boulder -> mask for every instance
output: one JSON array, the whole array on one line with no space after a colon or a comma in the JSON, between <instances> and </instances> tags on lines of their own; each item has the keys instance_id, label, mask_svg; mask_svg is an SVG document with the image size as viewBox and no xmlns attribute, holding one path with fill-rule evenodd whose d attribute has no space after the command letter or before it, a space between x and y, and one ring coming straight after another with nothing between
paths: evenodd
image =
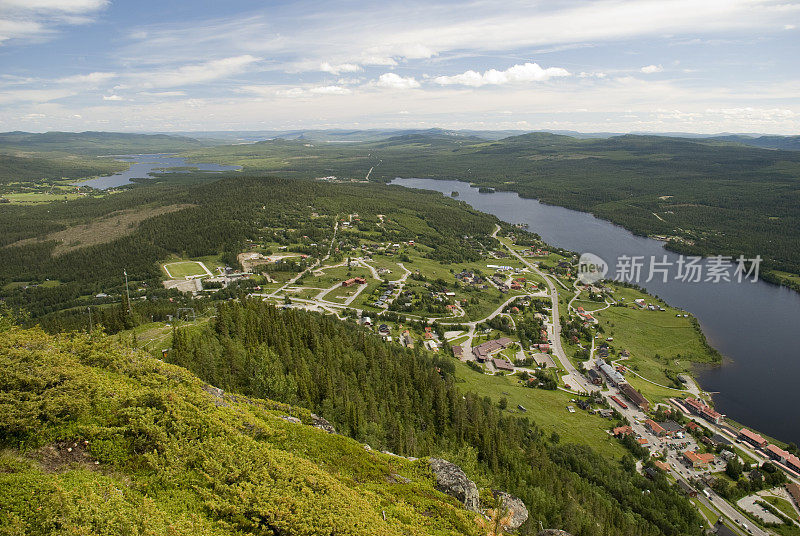
<instances>
[{"instance_id":1,"label":"boulder","mask_svg":"<svg viewBox=\"0 0 800 536\"><path fill-rule=\"evenodd\" d=\"M460 467L448 461L437 458L429 458L429 464L431 469L434 474L436 482L436 488L440 491L454 497L463 504L465 508L474 512L479 512L479 495L477 487L474 482L469 479Z\"/></svg>"},{"instance_id":2,"label":"boulder","mask_svg":"<svg viewBox=\"0 0 800 536\"><path fill-rule=\"evenodd\" d=\"M503 523L504 528L509 531L513 531L517 529L528 519L529 515L528 511L522 500L503 491L494 492L502 508L506 511L507 521Z\"/></svg>"}]
</instances>

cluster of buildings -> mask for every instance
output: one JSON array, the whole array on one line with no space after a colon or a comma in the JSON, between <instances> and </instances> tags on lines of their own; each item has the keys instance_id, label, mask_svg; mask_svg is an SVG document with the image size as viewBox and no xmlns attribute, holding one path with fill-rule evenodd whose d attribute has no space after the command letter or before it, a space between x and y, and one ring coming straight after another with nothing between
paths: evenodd
<instances>
[{"instance_id":1,"label":"cluster of buildings","mask_svg":"<svg viewBox=\"0 0 800 536\"><path fill-rule=\"evenodd\" d=\"M602 373L613 386L616 386L620 393L642 411L649 412L650 405L647 399L627 382L620 372L612 366L600 358L597 362L598 367ZM597 372L594 376L586 374L593 383L597 383ZM602 376L599 381L602 383Z\"/></svg>"},{"instance_id":2,"label":"cluster of buildings","mask_svg":"<svg viewBox=\"0 0 800 536\"><path fill-rule=\"evenodd\" d=\"M666 311L663 307L656 305L646 303L644 299L640 298L633 301L638 307L642 309L646 309L656 311Z\"/></svg>"},{"instance_id":3,"label":"cluster of buildings","mask_svg":"<svg viewBox=\"0 0 800 536\"><path fill-rule=\"evenodd\" d=\"M779 463L800 475L800 458L773 444L771 444L759 434L745 428L741 428L738 438L756 448L763 450L772 460Z\"/></svg>"},{"instance_id":4,"label":"cluster of buildings","mask_svg":"<svg viewBox=\"0 0 800 536\"><path fill-rule=\"evenodd\" d=\"M545 257L549 255L549 251L539 248L532 248L523 252L524 256L535 257Z\"/></svg>"},{"instance_id":5,"label":"cluster of buildings","mask_svg":"<svg viewBox=\"0 0 800 536\"><path fill-rule=\"evenodd\" d=\"M644 423L650 432L659 437L676 437L680 438L682 436L684 429L680 424L674 421L670 420L662 422L657 422L651 419L647 419Z\"/></svg>"},{"instance_id":6,"label":"cluster of buildings","mask_svg":"<svg viewBox=\"0 0 800 536\"><path fill-rule=\"evenodd\" d=\"M394 291L395 287L394 283L390 282L388 284L378 300L372 304L377 307L386 307L389 302L390 302L391 296Z\"/></svg>"},{"instance_id":7,"label":"cluster of buildings","mask_svg":"<svg viewBox=\"0 0 800 536\"><path fill-rule=\"evenodd\" d=\"M355 285L361 285L366 284L366 279L361 277L354 277L356 278L351 278L344 281L341 284L342 287L349 287Z\"/></svg>"},{"instance_id":8,"label":"cluster of buildings","mask_svg":"<svg viewBox=\"0 0 800 536\"><path fill-rule=\"evenodd\" d=\"M591 314L591 313L586 312L584 308L579 306L576 310L577 314L586 322L592 323L596 323L597 321Z\"/></svg>"},{"instance_id":9,"label":"cluster of buildings","mask_svg":"<svg viewBox=\"0 0 800 536\"><path fill-rule=\"evenodd\" d=\"M481 289L486 288L485 280L483 278L471 271L463 270L463 271L455 275L455 278L462 283Z\"/></svg>"}]
</instances>

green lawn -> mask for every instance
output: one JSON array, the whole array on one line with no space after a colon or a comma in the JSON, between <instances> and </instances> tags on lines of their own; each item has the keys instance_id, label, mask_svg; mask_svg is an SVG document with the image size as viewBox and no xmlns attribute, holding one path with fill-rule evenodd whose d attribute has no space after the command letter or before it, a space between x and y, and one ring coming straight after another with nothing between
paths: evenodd
<instances>
[{"instance_id":1,"label":"green lawn","mask_svg":"<svg viewBox=\"0 0 800 536\"><path fill-rule=\"evenodd\" d=\"M562 391L550 391L525 387L518 384L516 377L483 375L474 371L465 364L458 362L456 366L456 375L460 382L459 386L462 390L476 393L482 396L488 396L497 401L504 397L508 400L508 413L527 417L534 421L547 434L556 431L563 442L591 445L602 455L619 459L624 453L624 448L605 432L613 424L608 420L588 413L577 408L575 413L569 413L566 407L574 404L570 402L572 396ZM528 410L524 413L516 408L520 403Z\"/></svg>"}]
</instances>

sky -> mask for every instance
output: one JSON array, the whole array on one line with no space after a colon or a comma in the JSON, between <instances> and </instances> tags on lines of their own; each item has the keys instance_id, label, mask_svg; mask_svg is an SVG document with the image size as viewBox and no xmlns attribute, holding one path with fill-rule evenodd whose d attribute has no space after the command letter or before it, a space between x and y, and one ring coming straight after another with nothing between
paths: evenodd
<instances>
[{"instance_id":1,"label":"sky","mask_svg":"<svg viewBox=\"0 0 800 536\"><path fill-rule=\"evenodd\" d=\"M0 131L91 130L149 132L243 130L409 128L568 130L591 132L800 133L800 0L610 0L518 1L514 0L366 2L362 1L123 0L0 0Z\"/></svg>"}]
</instances>

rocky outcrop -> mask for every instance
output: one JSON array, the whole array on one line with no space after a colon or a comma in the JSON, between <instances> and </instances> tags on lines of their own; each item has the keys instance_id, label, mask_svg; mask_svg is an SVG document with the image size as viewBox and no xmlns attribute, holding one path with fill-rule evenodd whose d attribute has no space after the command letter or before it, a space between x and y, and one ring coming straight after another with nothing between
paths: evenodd
<instances>
[{"instance_id":1,"label":"rocky outcrop","mask_svg":"<svg viewBox=\"0 0 800 536\"><path fill-rule=\"evenodd\" d=\"M335 428L330 422L323 418L315 414L311 414L312 424L314 427L322 430L332 434L336 434L337 433Z\"/></svg>"},{"instance_id":2,"label":"rocky outcrop","mask_svg":"<svg viewBox=\"0 0 800 536\"><path fill-rule=\"evenodd\" d=\"M479 495L477 487L474 482L469 479L460 467L448 461L437 458L429 458L429 464L431 469L434 474L436 482L436 488L440 491L454 497L463 504L466 509L476 512L480 512L479 503Z\"/></svg>"},{"instance_id":3,"label":"rocky outcrop","mask_svg":"<svg viewBox=\"0 0 800 536\"><path fill-rule=\"evenodd\" d=\"M540 532L536 536L572 536L572 535L563 530L555 529L547 529Z\"/></svg>"},{"instance_id":4,"label":"rocky outcrop","mask_svg":"<svg viewBox=\"0 0 800 536\"><path fill-rule=\"evenodd\" d=\"M505 514L504 517L503 527L509 531L513 531L517 529L528 519L529 515L528 511L522 500L503 491L493 492Z\"/></svg>"}]
</instances>

